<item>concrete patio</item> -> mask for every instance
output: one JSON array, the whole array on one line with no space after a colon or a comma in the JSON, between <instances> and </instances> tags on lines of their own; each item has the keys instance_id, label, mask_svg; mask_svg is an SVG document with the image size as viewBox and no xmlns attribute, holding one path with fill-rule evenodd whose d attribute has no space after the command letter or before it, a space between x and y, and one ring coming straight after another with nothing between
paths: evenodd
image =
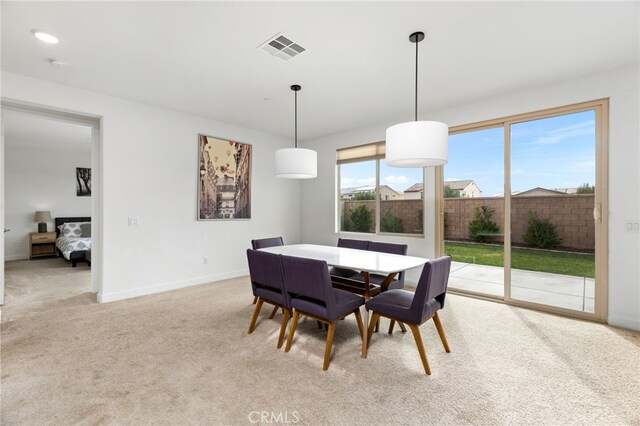
<instances>
[{"instance_id":1,"label":"concrete patio","mask_svg":"<svg viewBox=\"0 0 640 426\"><path fill-rule=\"evenodd\" d=\"M511 288L511 298L519 300L587 312L594 312L595 283L593 278L588 278L524 270L512 269L511 274L512 283ZM475 292L492 296L503 297L504 289L504 271L503 267L498 267L459 262L452 262L449 284L449 288Z\"/></svg>"}]
</instances>

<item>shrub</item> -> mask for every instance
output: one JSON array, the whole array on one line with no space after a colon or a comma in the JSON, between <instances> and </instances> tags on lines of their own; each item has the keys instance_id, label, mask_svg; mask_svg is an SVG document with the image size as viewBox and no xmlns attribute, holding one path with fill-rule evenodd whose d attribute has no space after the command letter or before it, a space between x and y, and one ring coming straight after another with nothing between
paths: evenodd
<instances>
[{"instance_id":1,"label":"shrub","mask_svg":"<svg viewBox=\"0 0 640 426\"><path fill-rule=\"evenodd\" d=\"M595 193L595 187L588 184L589 183L585 183L576 189L576 194L591 194Z\"/></svg>"},{"instance_id":2,"label":"shrub","mask_svg":"<svg viewBox=\"0 0 640 426\"><path fill-rule=\"evenodd\" d=\"M491 220L492 215L494 214L495 210L486 205L482 205L475 208L475 217L469 224L469 236L471 240L479 242L490 242L498 232L499 228L497 224Z\"/></svg>"},{"instance_id":3,"label":"shrub","mask_svg":"<svg viewBox=\"0 0 640 426\"><path fill-rule=\"evenodd\" d=\"M349 217L351 223L350 230L357 232L371 232L372 215L370 210L368 210L366 206L361 204L352 208L350 212Z\"/></svg>"},{"instance_id":4,"label":"shrub","mask_svg":"<svg viewBox=\"0 0 640 426\"><path fill-rule=\"evenodd\" d=\"M385 215L381 220L380 227L380 232L403 233L403 220L399 217L394 215L387 211Z\"/></svg>"},{"instance_id":5,"label":"shrub","mask_svg":"<svg viewBox=\"0 0 640 426\"><path fill-rule=\"evenodd\" d=\"M535 212L529 212L529 217L528 221L529 225L524 235L524 241L528 244L534 247L544 249L554 248L559 245L562 241L556 230L556 226L547 219L540 219Z\"/></svg>"}]
</instances>

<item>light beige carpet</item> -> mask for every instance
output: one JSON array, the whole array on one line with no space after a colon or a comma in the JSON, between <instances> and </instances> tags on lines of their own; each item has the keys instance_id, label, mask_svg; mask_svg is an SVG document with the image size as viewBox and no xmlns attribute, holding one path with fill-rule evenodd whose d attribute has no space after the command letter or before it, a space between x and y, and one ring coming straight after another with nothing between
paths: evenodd
<instances>
[{"instance_id":1,"label":"light beige carpet","mask_svg":"<svg viewBox=\"0 0 640 426\"><path fill-rule=\"evenodd\" d=\"M321 371L325 334L310 320L300 322L291 353L276 349L279 315L273 320L266 319L271 309L265 309L254 334L245 334L253 308L248 279L241 278L107 304L94 304L86 294L35 304L20 304L18 295L9 296L2 315L2 424L168 424L252 424L265 412L265 420L304 424L602 424L639 424L640 366L640 334L593 323L583 322L449 294L441 317L452 351L446 355L431 321L421 327L433 375L425 376L411 334L378 332L373 337L368 360L359 357L359 338L353 317L337 326L333 356L328 372Z\"/></svg>"}]
</instances>

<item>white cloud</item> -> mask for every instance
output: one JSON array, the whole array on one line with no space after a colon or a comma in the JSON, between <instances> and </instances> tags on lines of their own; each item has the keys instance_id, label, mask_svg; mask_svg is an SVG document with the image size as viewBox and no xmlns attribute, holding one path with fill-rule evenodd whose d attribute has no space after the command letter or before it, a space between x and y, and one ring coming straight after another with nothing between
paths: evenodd
<instances>
[{"instance_id":1,"label":"white cloud","mask_svg":"<svg viewBox=\"0 0 640 426\"><path fill-rule=\"evenodd\" d=\"M398 176L390 175L385 177L385 182L391 184L406 184L409 180L410 179L406 176Z\"/></svg>"},{"instance_id":2,"label":"white cloud","mask_svg":"<svg viewBox=\"0 0 640 426\"><path fill-rule=\"evenodd\" d=\"M376 181L376 178L374 177L368 177L370 178L365 178L357 179L357 181L355 181L359 184L368 185L375 185Z\"/></svg>"},{"instance_id":3,"label":"white cloud","mask_svg":"<svg viewBox=\"0 0 640 426\"><path fill-rule=\"evenodd\" d=\"M544 145L557 144L562 142L565 140L580 136L585 136L594 135L595 131L595 122L592 120L588 120L583 122L555 129L536 139L529 144L534 145Z\"/></svg>"}]
</instances>

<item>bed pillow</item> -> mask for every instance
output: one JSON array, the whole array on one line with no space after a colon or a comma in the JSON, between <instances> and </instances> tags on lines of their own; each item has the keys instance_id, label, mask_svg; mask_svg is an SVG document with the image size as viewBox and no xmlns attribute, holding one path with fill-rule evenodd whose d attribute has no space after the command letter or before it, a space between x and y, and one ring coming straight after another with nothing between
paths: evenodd
<instances>
[{"instance_id":1,"label":"bed pillow","mask_svg":"<svg viewBox=\"0 0 640 426\"><path fill-rule=\"evenodd\" d=\"M87 237L87 238L91 237L91 223L83 223L80 225L81 231L81 237Z\"/></svg>"},{"instance_id":2,"label":"bed pillow","mask_svg":"<svg viewBox=\"0 0 640 426\"><path fill-rule=\"evenodd\" d=\"M60 237L81 237L82 232L80 225L90 223L88 222L72 222L63 224L60 233Z\"/></svg>"}]
</instances>

